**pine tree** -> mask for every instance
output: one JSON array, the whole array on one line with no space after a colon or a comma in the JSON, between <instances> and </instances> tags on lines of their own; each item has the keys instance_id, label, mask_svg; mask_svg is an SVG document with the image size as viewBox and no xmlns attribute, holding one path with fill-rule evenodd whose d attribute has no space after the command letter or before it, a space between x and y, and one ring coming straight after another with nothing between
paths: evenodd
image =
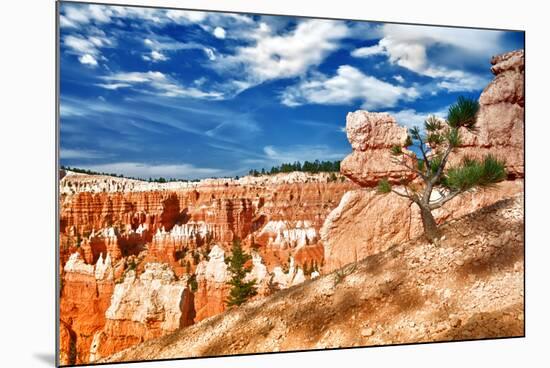
<instances>
[{"instance_id":1,"label":"pine tree","mask_svg":"<svg viewBox=\"0 0 550 368\"><path fill-rule=\"evenodd\" d=\"M393 189L388 180L383 178L378 184L378 192L383 193L392 192L397 195L405 198L419 206L425 237L432 242L440 237L440 232L433 216L432 211L440 207L458 195L476 187L488 187L506 178L505 164L490 154L479 160L466 157L459 164L452 167L446 168L449 157L461 143L460 129L475 133L479 104L476 100L459 97L456 103L449 107L447 119L443 121L433 116L428 117L425 123L425 134L421 134L420 129L416 127L410 129L407 139L403 146L398 145L391 147L391 152L394 162L415 173L421 180L421 188L414 186L402 179L399 190ZM402 148L415 145L422 157L418 158L414 152ZM440 196L432 201L432 193L436 189Z\"/></svg>"},{"instance_id":2,"label":"pine tree","mask_svg":"<svg viewBox=\"0 0 550 368\"><path fill-rule=\"evenodd\" d=\"M256 280L245 281L246 274L250 272L250 268L245 267L246 262L251 259L251 256L244 252L242 248L239 240L233 240L232 255L227 258L229 272L230 272L232 276L228 284L232 286L226 304L228 307L233 306L239 306L248 300L252 296L256 295Z\"/></svg>"}]
</instances>

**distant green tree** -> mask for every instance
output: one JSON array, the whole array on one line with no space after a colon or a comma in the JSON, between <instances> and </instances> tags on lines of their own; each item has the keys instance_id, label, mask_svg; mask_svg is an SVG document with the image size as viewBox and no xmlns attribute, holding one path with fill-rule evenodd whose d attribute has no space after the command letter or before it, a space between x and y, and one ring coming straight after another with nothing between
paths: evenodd
<instances>
[{"instance_id":1,"label":"distant green tree","mask_svg":"<svg viewBox=\"0 0 550 368\"><path fill-rule=\"evenodd\" d=\"M226 303L227 307L234 306L238 306L242 304L257 293L256 288L256 280L245 281L246 275L250 272L250 268L245 266L246 262L251 259L251 256L244 252L242 248L239 240L234 240L233 243L231 256L227 258L228 268L232 278L227 283L232 286Z\"/></svg>"}]
</instances>

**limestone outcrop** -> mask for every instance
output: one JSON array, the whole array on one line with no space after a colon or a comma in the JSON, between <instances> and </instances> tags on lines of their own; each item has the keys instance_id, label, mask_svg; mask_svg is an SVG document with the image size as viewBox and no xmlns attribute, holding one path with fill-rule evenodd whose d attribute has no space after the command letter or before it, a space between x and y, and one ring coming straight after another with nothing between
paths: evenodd
<instances>
[{"instance_id":1,"label":"limestone outcrop","mask_svg":"<svg viewBox=\"0 0 550 368\"><path fill-rule=\"evenodd\" d=\"M157 314L149 315L146 324L133 313L147 314L137 298L151 306L159 304L147 291L149 287L141 277L151 273L147 268L152 264L161 264L175 274L172 281L153 281L173 290L185 287L184 303L190 310L185 313L184 324L199 321L223 311L229 290L227 272L223 257L230 249L233 239L239 238L248 252L253 254L251 277L258 281L258 298L272 293L270 281L276 266L288 267L288 258L296 256L299 264L321 265L323 253L318 234L325 218L347 190L358 187L341 175L318 174L294 173L235 179L207 179L199 182L153 183L95 175L76 174L66 170L61 180L60 250L63 286L61 301L64 326L62 351L65 360L80 363L90 362L149 338L167 333L171 329L162 327L164 320ZM196 280L196 290L192 290L187 280ZM122 295L123 286L129 289Z\"/></svg>"},{"instance_id":2,"label":"limestone outcrop","mask_svg":"<svg viewBox=\"0 0 550 368\"><path fill-rule=\"evenodd\" d=\"M96 265L87 264L78 251L70 256L64 267L61 282L60 315L60 323L62 327L60 331L60 358L68 364L76 364L88 362L90 350L94 334L105 326L105 313L109 306L114 287L114 272L109 255L104 258L101 254Z\"/></svg>"}]
</instances>

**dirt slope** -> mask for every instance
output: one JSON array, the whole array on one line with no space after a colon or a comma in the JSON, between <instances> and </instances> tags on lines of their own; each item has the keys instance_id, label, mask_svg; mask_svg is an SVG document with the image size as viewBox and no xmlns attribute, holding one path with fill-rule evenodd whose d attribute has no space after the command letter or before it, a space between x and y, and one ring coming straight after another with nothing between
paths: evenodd
<instances>
[{"instance_id":1,"label":"dirt slope","mask_svg":"<svg viewBox=\"0 0 550 368\"><path fill-rule=\"evenodd\" d=\"M333 273L277 293L272 296L220 314L161 338L149 341L111 356L106 361L138 360L247 353L415 342L511 336L522 336L524 332L523 295L523 197L519 196L503 201L443 226L444 239L437 246L420 239L393 246L389 250Z\"/></svg>"}]
</instances>

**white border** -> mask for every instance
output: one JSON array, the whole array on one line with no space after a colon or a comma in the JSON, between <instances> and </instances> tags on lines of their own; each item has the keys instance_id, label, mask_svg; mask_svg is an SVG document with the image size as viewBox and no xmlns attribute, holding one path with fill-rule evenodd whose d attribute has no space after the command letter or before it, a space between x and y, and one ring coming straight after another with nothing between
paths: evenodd
<instances>
[{"instance_id":1,"label":"white border","mask_svg":"<svg viewBox=\"0 0 550 368\"><path fill-rule=\"evenodd\" d=\"M543 192L549 165L544 159L549 133L548 112L541 109L548 104L548 56L547 37L549 24L544 6L527 2L463 0L454 2L430 1L386 1L369 3L361 1L341 0L331 2L284 0L271 1L245 0L178 0L125 0L129 4L240 11L328 17L519 29L527 30L527 142L526 146L527 164L527 327L525 339L438 344L301 353L117 365L113 367L259 367L302 366L331 367L352 363L372 365L419 367L438 367L491 366L508 367L529 366L529 362L546 361L544 348L548 346L547 333L549 327L548 282L549 243L545 232L547 195ZM54 88L55 82L54 47L54 2L50 0L13 1L2 4L0 25L2 109L1 141L0 222L2 232L0 278L2 286L1 318L2 366L40 367L53 365L55 328L54 319L54 253L52 249L55 237L54 163Z\"/></svg>"}]
</instances>

